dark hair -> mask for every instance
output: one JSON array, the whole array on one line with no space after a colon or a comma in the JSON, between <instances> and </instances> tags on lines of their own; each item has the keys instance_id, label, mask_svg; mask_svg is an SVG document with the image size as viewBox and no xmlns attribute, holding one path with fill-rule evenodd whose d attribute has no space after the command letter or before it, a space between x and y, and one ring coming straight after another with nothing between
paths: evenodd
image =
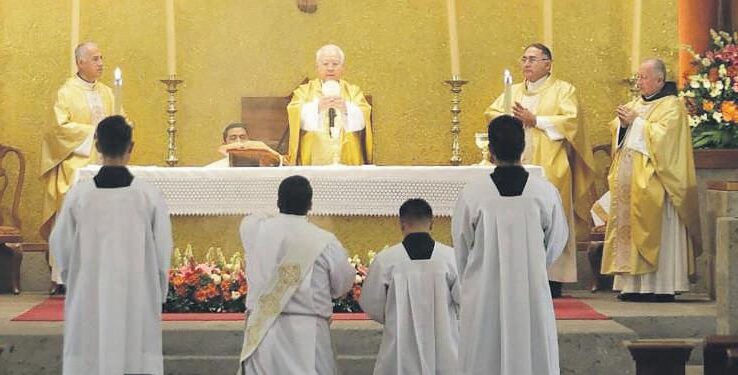
<instances>
[{"instance_id":1,"label":"dark hair","mask_svg":"<svg viewBox=\"0 0 738 375\"><path fill-rule=\"evenodd\" d=\"M248 130L246 124L242 123L231 123L225 127L223 131L222 136L223 141L226 141L228 131L234 128L241 128L245 130L248 136Z\"/></svg>"},{"instance_id":2,"label":"dark hair","mask_svg":"<svg viewBox=\"0 0 738 375\"><path fill-rule=\"evenodd\" d=\"M545 57L550 60L553 60L551 50L545 45L541 43L534 43L529 45L524 49L526 50L532 47L533 48L540 50Z\"/></svg>"},{"instance_id":3,"label":"dark hair","mask_svg":"<svg viewBox=\"0 0 738 375\"><path fill-rule=\"evenodd\" d=\"M305 177L298 175L294 175L284 179L280 184L278 190L278 206L280 213L296 215L306 215L311 207L313 191L309 181Z\"/></svg>"},{"instance_id":4,"label":"dark hair","mask_svg":"<svg viewBox=\"0 0 738 375\"><path fill-rule=\"evenodd\" d=\"M490 151L494 156L496 161L511 162L518 162L525 147L525 135L521 119L508 115L502 115L492 120L488 126L488 134Z\"/></svg>"},{"instance_id":5,"label":"dark hair","mask_svg":"<svg viewBox=\"0 0 738 375\"><path fill-rule=\"evenodd\" d=\"M413 199L409 199L402 204L399 210L399 216L401 221L405 222L407 221L412 222L416 222L432 220L433 216L432 209L426 200L418 198Z\"/></svg>"},{"instance_id":6,"label":"dark hair","mask_svg":"<svg viewBox=\"0 0 738 375\"><path fill-rule=\"evenodd\" d=\"M96 139L96 147L99 152L108 157L121 157L129 150L132 140L132 127L126 121L124 117L117 115L107 117L100 122L97 126L95 135Z\"/></svg>"}]
</instances>

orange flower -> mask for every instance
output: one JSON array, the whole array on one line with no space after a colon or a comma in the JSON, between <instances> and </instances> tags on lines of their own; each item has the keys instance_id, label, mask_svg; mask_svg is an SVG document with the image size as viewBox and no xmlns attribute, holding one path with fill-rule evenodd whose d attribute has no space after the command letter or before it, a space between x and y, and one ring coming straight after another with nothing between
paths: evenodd
<instances>
[{"instance_id":1,"label":"orange flower","mask_svg":"<svg viewBox=\"0 0 738 375\"><path fill-rule=\"evenodd\" d=\"M175 290L176 294L181 297L185 297L187 294L187 288L183 286L178 286L180 287L176 287Z\"/></svg>"},{"instance_id":2,"label":"orange flower","mask_svg":"<svg viewBox=\"0 0 738 375\"><path fill-rule=\"evenodd\" d=\"M198 302L204 302L207 298L207 293L206 291L202 289L198 289L195 293L194 295L194 299Z\"/></svg>"},{"instance_id":3,"label":"orange flower","mask_svg":"<svg viewBox=\"0 0 738 375\"><path fill-rule=\"evenodd\" d=\"M175 275L172 279L172 283L175 288L178 287L182 286L184 284L185 280L181 275Z\"/></svg>"},{"instance_id":4,"label":"orange flower","mask_svg":"<svg viewBox=\"0 0 738 375\"><path fill-rule=\"evenodd\" d=\"M708 100L703 102L702 107L704 111L711 112L714 108L714 102Z\"/></svg>"},{"instance_id":5,"label":"orange flower","mask_svg":"<svg viewBox=\"0 0 738 375\"><path fill-rule=\"evenodd\" d=\"M721 107L721 112L725 121L732 122L738 122L738 105L733 101L723 101Z\"/></svg>"},{"instance_id":6,"label":"orange flower","mask_svg":"<svg viewBox=\"0 0 738 375\"><path fill-rule=\"evenodd\" d=\"M718 80L719 76L719 72L717 68L711 68L708 73L708 78L710 82L715 82Z\"/></svg>"},{"instance_id":7,"label":"orange flower","mask_svg":"<svg viewBox=\"0 0 738 375\"><path fill-rule=\"evenodd\" d=\"M357 286L359 285L354 285L353 290L353 296L356 300L360 299L361 295L361 287Z\"/></svg>"}]
</instances>

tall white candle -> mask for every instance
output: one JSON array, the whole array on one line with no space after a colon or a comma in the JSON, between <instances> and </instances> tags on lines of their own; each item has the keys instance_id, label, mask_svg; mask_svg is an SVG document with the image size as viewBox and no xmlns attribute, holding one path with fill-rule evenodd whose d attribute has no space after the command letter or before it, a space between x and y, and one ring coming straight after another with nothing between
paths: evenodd
<instances>
[{"instance_id":1,"label":"tall white candle","mask_svg":"<svg viewBox=\"0 0 738 375\"><path fill-rule=\"evenodd\" d=\"M451 71L452 79L459 78L460 76L459 47L456 14L456 0L447 0L448 27L449 29L449 42L451 61Z\"/></svg>"},{"instance_id":2,"label":"tall white candle","mask_svg":"<svg viewBox=\"0 0 738 375\"><path fill-rule=\"evenodd\" d=\"M114 72L114 115L122 115L122 86L123 82L121 69L117 66Z\"/></svg>"},{"instance_id":3,"label":"tall white candle","mask_svg":"<svg viewBox=\"0 0 738 375\"><path fill-rule=\"evenodd\" d=\"M176 59L175 28L174 5L174 0L166 0L166 18L167 34L166 33L167 40L167 71L169 76L173 76L176 75Z\"/></svg>"},{"instance_id":4,"label":"tall white candle","mask_svg":"<svg viewBox=\"0 0 738 375\"><path fill-rule=\"evenodd\" d=\"M552 43L553 45L553 0L544 0L543 7L543 41L546 46L553 49Z\"/></svg>"},{"instance_id":5,"label":"tall white candle","mask_svg":"<svg viewBox=\"0 0 738 375\"><path fill-rule=\"evenodd\" d=\"M74 52L76 48L79 43L80 17L80 0L71 0L71 23L70 40L71 60L70 69L72 74L76 74L77 70L76 60Z\"/></svg>"},{"instance_id":6,"label":"tall white candle","mask_svg":"<svg viewBox=\"0 0 738 375\"><path fill-rule=\"evenodd\" d=\"M641 40L642 0L633 0L633 17L632 34L631 57L631 73L637 73L640 64L641 56L640 57Z\"/></svg>"},{"instance_id":7,"label":"tall white candle","mask_svg":"<svg viewBox=\"0 0 738 375\"><path fill-rule=\"evenodd\" d=\"M505 114L512 114L512 97L511 99L512 94L511 90L512 82L512 76L509 70L505 69L503 78L504 86L503 106Z\"/></svg>"}]
</instances>

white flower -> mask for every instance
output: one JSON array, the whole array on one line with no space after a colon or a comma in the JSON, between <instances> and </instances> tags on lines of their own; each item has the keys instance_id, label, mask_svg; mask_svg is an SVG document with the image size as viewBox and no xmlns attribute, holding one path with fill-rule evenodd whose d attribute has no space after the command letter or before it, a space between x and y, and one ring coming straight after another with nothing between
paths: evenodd
<instances>
[{"instance_id":1,"label":"white flower","mask_svg":"<svg viewBox=\"0 0 738 375\"><path fill-rule=\"evenodd\" d=\"M705 113L700 116L699 115L700 122L703 122L708 121L708 115Z\"/></svg>"},{"instance_id":2,"label":"white flower","mask_svg":"<svg viewBox=\"0 0 738 375\"><path fill-rule=\"evenodd\" d=\"M215 285L219 285L221 283L222 279L220 275L216 274L211 274L211 276L210 276L213 281L213 282Z\"/></svg>"},{"instance_id":3,"label":"white flower","mask_svg":"<svg viewBox=\"0 0 738 375\"><path fill-rule=\"evenodd\" d=\"M702 63L705 67L709 67L712 63L712 61L711 60L707 58L703 58L701 62L702 62Z\"/></svg>"},{"instance_id":4,"label":"white flower","mask_svg":"<svg viewBox=\"0 0 738 375\"><path fill-rule=\"evenodd\" d=\"M691 90L688 90L681 93L681 95L685 97L694 98L695 96L695 92Z\"/></svg>"},{"instance_id":5,"label":"white flower","mask_svg":"<svg viewBox=\"0 0 738 375\"><path fill-rule=\"evenodd\" d=\"M718 72L720 77L725 77L727 74L727 70L724 64L721 64L719 67Z\"/></svg>"},{"instance_id":6,"label":"white flower","mask_svg":"<svg viewBox=\"0 0 738 375\"><path fill-rule=\"evenodd\" d=\"M690 87L693 88L697 89L700 88L701 84L700 81L699 81L695 79L690 79Z\"/></svg>"},{"instance_id":7,"label":"white flower","mask_svg":"<svg viewBox=\"0 0 738 375\"><path fill-rule=\"evenodd\" d=\"M231 299L236 300L241 297L241 294L237 291L232 291L231 294Z\"/></svg>"},{"instance_id":8,"label":"white flower","mask_svg":"<svg viewBox=\"0 0 738 375\"><path fill-rule=\"evenodd\" d=\"M702 84L702 86L706 89L710 89L711 87L711 81L710 83L709 79L703 79Z\"/></svg>"},{"instance_id":9,"label":"white flower","mask_svg":"<svg viewBox=\"0 0 738 375\"><path fill-rule=\"evenodd\" d=\"M689 116L689 126L691 127L695 127L699 125L700 123L701 122L699 117L697 116Z\"/></svg>"},{"instance_id":10,"label":"white flower","mask_svg":"<svg viewBox=\"0 0 738 375\"><path fill-rule=\"evenodd\" d=\"M355 278L354 282L355 284L359 284L363 282L364 280L362 276L358 275L356 275Z\"/></svg>"},{"instance_id":11,"label":"white flower","mask_svg":"<svg viewBox=\"0 0 738 375\"><path fill-rule=\"evenodd\" d=\"M719 123L722 121L722 113L718 111L716 111L712 113L712 115L713 119Z\"/></svg>"},{"instance_id":12,"label":"white flower","mask_svg":"<svg viewBox=\"0 0 738 375\"><path fill-rule=\"evenodd\" d=\"M228 282L226 281L230 281L232 278L230 274L226 273L222 275L222 280Z\"/></svg>"},{"instance_id":13,"label":"white flower","mask_svg":"<svg viewBox=\"0 0 738 375\"><path fill-rule=\"evenodd\" d=\"M715 97L717 97L721 95L724 87L722 81L718 81L714 83L710 92L710 96L714 98Z\"/></svg>"}]
</instances>

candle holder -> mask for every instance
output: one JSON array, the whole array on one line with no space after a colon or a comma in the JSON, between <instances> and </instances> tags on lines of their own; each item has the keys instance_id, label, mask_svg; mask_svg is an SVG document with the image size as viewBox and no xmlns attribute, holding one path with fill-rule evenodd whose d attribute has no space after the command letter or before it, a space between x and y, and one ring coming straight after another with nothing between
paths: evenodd
<instances>
[{"instance_id":1,"label":"candle holder","mask_svg":"<svg viewBox=\"0 0 738 375\"><path fill-rule=\"evenodd\" d=\"M451 114L451 124L452 144L451 151L452 155L450 159L451 165L457 166L461 164L462 160L460 142L460 118L461 106L460 108L462 86L470 81L463 80L458 76L454 75L451 80L443 81L450 86L450 91L452 96L451 101L451 106L450 110Z\"/></svg>"},{"instance_id":2,"label":"candle holder","mask_svg":"<svg viewBox=\"0 0 738 375\"><path fill-rule=\"evenodd\" d=\"M166 85L166 90L168 94L167 105L167 109L166 111L168 115L167 122L168 126L167 130L168 136L168 142L166 163L170 167L176 166L178 162L176 155L176 119L175 115L177 111L176 106L176 99L177 85L181 84L183 81L176 78L176 74L171 74L168 79L159 81Z\"/></svg>"},{"instance_id":3,"label":"candle holder","mask_svg":"<svg viewBox=\"0 0 738 375\"><path fill-rule=\"evenodd\" d=\"M636 97L640 94L640 90L637 84L638 74L639 73L633 73L633 75L628 78L623 79L621 82L625 84L628 88L629 93L630 91L631 97Z\"/></svg>"}]
</instances>

